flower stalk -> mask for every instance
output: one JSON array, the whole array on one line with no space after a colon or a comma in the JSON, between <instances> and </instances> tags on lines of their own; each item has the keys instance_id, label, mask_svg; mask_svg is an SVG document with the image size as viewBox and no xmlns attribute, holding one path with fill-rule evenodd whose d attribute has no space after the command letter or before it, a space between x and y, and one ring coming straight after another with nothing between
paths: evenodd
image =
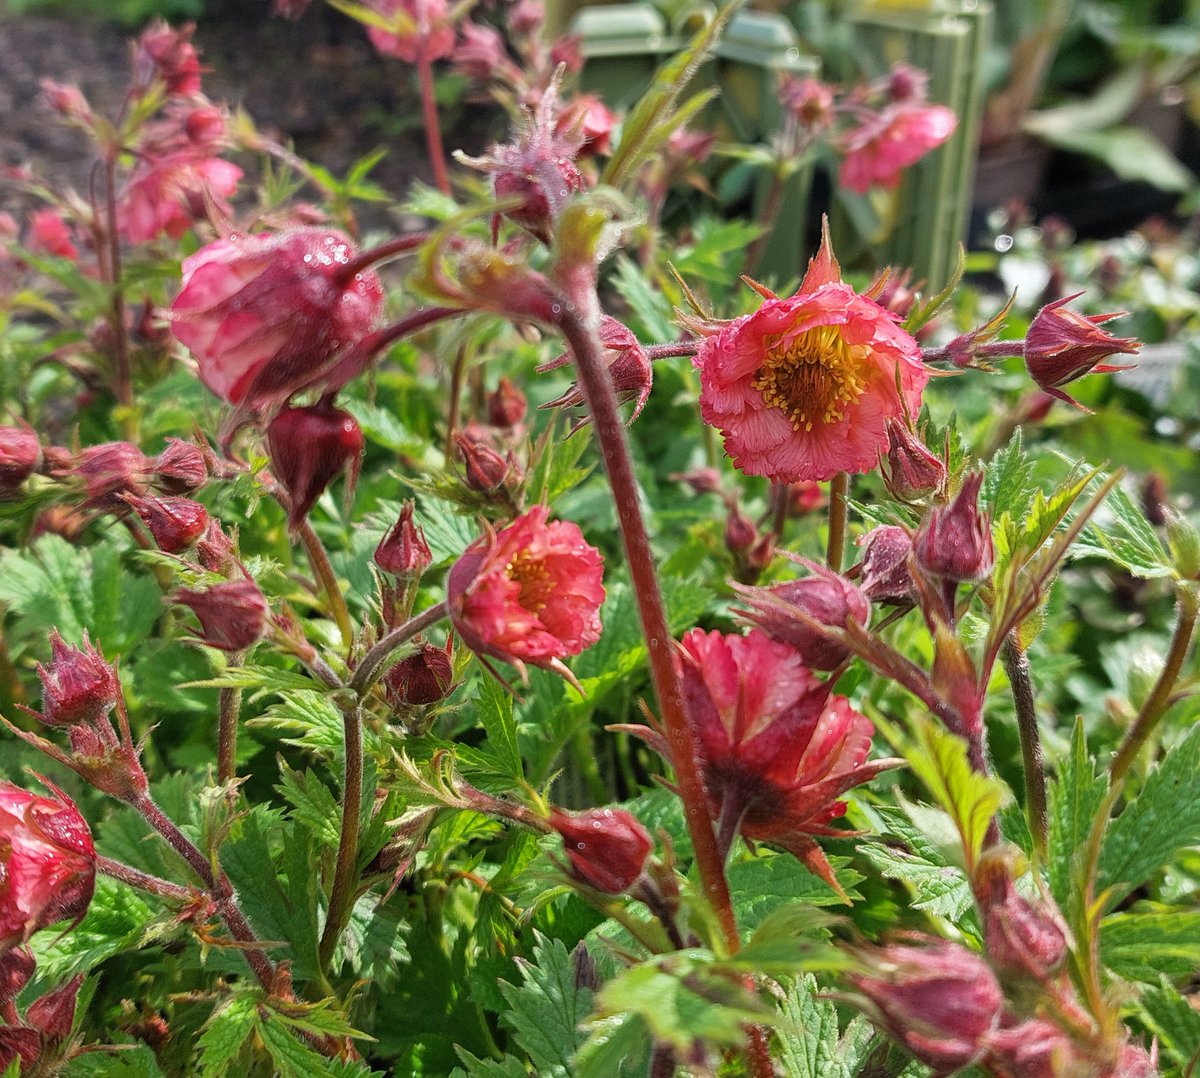
<instances>
[{"instance_id":1,"label":"flower stalk","mask_svg":"<svg viewBox=\"0 0 1200 1078\"><path fill-rule=\"evenodd\" d=\"M1018 645L1014 632L1005 641L1000 655L1009 680L1015 708L1022 755L1026 800L1026 815L1036 854L1041 858L1045 858L1048 847L1049 821L1044 757L1035 707L1035 697L1028 656Z\"/></svg>"}]
</instances>

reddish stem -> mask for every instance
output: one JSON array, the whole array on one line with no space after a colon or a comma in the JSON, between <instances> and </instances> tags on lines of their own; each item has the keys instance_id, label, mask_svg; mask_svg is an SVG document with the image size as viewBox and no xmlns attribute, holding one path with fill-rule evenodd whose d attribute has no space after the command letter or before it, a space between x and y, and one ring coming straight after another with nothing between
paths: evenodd
<instances>
[{"instance_id":1,"label":"reddish stem","mask_svg":"<svg viewBox=\"0 0 1200 1078\"><path fill-rule=\"evenodd\" d=\"M972 345L970 352L972 359L997 359L1023 355L1026 342L1022 339L997 341ZM957 362L956 356L961 356L961 352L952 352L950 346L922 349L922 361L927 364L942 362Z\"/></svg>"},{"instance_id":2,"label":"reddish stem","mask_svg":"<svg viewBox=\"0 0 1200 1078\"><path fill-rule=\"evenodd\" d=\"M417 68L420 87L420 95L427 147L436 185L443 194L449 195L451 190L445 162L444 150L441 135L435 93L432 60L423 48L417 60Z\"/></svg>"},{"instance_id":3,"label":"reddish stem","mask_svg":"<svg viewBox=\"0 0 1200 1078\"><path fill-rule=\"evenodd\" d=\"M644 351L651 361L668 358L684 356L692 356L696 355L702 342L698 337L683 341L647 346Z\"/></svg>"},{"instance_id":4,"label":"reddish stem","mask_svg":"<svg viewBox=\"0 0 1200 1078\"><path fill-rule=\"evenodd\" d=\"M397 237L373 248L362 252L355 258L338 269L334 277L336 282L344 287L358 274L364 270L385 260L420 247L430 238L428 233L423 232Z\"/></svg>"}]
</instances>

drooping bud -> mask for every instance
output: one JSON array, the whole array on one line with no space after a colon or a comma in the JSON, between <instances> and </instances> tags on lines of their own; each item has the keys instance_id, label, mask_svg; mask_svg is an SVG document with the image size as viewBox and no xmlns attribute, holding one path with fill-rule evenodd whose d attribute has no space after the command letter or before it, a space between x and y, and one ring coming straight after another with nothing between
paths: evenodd
<instances>
[{"instance_id":1,"label":"drooping bud","mask_svg":"<svg viewBox=\"0 0 1200 1078\"><path fill-rule=\"evenodd\" d=\"M411 64L420 60L433 61L449 56L454 49L455 33L447 0L373 0L369 7L386 19L396 20L392 30L368 24L367 34L375 48L383 55L397 58Z\"/></svg>"},{"instance_id":2,"label":"drooping bud","mask_svg":"<svg viewBox=\"0 0 1200 1078\"><path fill-rule=\"evenodd\" d=\"M464 20L460 27L461 38L455 47L451 57L454 68L468 78L487 83L496 78L507 68L512 68L501 34L489 25Z\"/></svg>"},{"instance_id":3,"label":"drooping bud","mask_svg":"<svg viewBox=\"0 0 1200 1078\"><path fill-rule=\"evenodd\" d=\"M180 554L198 541L208 528L209 518L205 506L188 498L171 496L163 497L147 494L143 495L124 495L123 500L132 507L150 532L159 549L168 554Z\"/></svg>"},{"instance_id":4,"label":"drooping bud","mask_svg":"<svg viewBox=\"0 0 1200 1078\"><path fill-rule=\"evenodd\" d=\"M233 541L224 533L219 520L210 517L206 531L196 544L195 553L197 560L204 569L210 572L228 575L234 567L236 563Z\"/></svg>"},{"instance_id":5,"label":"drooping bud","mask_svg":"<svg viewBox=\"0 0 1200 1078\"><path fill-rule=\"evenodd\" d=\"M36 469L41 458L41 446L36 433L25 424L0 427L0 495L13 494Z\"/></svg>"},{"instance_id":6,"label":"drooping bud","mask_svg":"<svg viewBox=\"0 0 1200 1078\"><path fill-rule=\"evenodd\" d=\"M987 1069L1001 1078L1059 1078L1064 1075L1097 1075L1097 1068L1081 1057L1072 1040L1062 1029L1045 1019L1033 1018L998 1030L988 1036L988 1052L986 1058Z\"/></svg>"},{"instance_id":7,"label":"drooping bud","mask_svg":"<svg viewBox=\"0 0 1200 1078\"><path fill-rule=\"evenodd\" d=\"M851 653L844 645L823 635L818 627L845 628L850 621L866 624L870 613L870 603L861 590L840 575L805 559L802 563L810 569L812 575L796 580L764 587L733 586L751 609L737 612L743 620L760 629L776 641L790 645L798 651L805 665L815 670L833 670L842 664Z\"/></svg>"},{"instance_id":8,"label":"drooping bud","mask_svg":"<svg viewBox=\"0 0 1200 1078\"><path fill-rule=\"evenodd\" d=\"M487 397L487 413L488 421L491 425L502 428L511 428L517 426L524 419L527 409L527 401L525 395L506 377L501 377L496 389Z\"/></svg>"},{"instance_id":9,"label":"drooping bud","mask_svg":"<svg viewBox=\"0 0 1200 1078\"><path fill-rule=\"evenodd\" d=\"M743 552L753 546L758 537L757 528L752 520L735 507L731 507L727 517L724 535L725 546L729 551L734 553Z\"/></svg>"},{"instance_id":10,"label":"drooping bud","mask_svg":"<svg viewBox=\"0 0 1200 1078\"><path fill-rule=\"evenodd\" d=\"M410 655L398 661L385 673L384 686L387 698L393 707L411 707L435 704L446 698L454 688L453 664L449 642L444 649L426 642Z\"/></svg>"},{"instance_id":11,"label":"drooping bud","mask_svg":"<svg viewBox=\"0 0 1200 1078\"><path fill-rule=\"evenodd\" d=\"M827 500L821 484L812 480L806 480L789 484L788 491L790 512L797 515L806 515L823 507Z\"/></svg>"},{"instance_id":12,"label":"drooping bud","mask_svg":"<svg viewBox=\"0 0 1200 1078\"><path fill-rule=\"evenodd\" d=\"M43 253L76 261L79 253L78 249L72 239L70 227L59 210L52 208L47 208L33 212L30 217L30 229L26 244L31 251Z\"/></svg>"},{"instance_id":13,"label":"drooping bud","mask_svg":"<svg viewBox=\"0 0 1200 1078\"><path fill-rule=\"evenodd\" d=\"M958 944L943 940L928 939L923 941L862 948L857 952L866 970L847 977L863 997L855 1002L878 1026L920 1060L945 1075L974 1063L982 1057L999 1020L1003 1001L1002 989L988 965L979 956Z\"/></svg>"},{"instance_id":14,"label":"drooping bud","mask_svg":"<svg viewBox=\"0 0 1200 1078\"><path fill-rule=\"evenodd\" d=\"M623 403L634 400L635 406L627 422L632 425L643 409L651 391L653 378L652 364L647 353L631 330L620 322L608 316L602 316L599 335L605 354L609 376L619 401ZM544 408L581 406L585 401L578 385L572 385L570 389L559 397L540 406ZM538 372L544 372L564 366L572 360L569 354L563 354L537 368Z\"/></svg>"},{"instance_id":15,"label":"drooping bud","mask_svg":"<svg viewBox=\"0 0 1200 1078\"><path fill-rule=\"evenodd\" d=\"M421 527L414 522L414 503L410 501L404 503L397 521L381 540L374 553L374 561L380 569L402 580L414 580L420 577L432 562L432 554Z\"/></svg>"},{"instance_id":16,"label":"drooping bud","mask_svg":"<svg viewBox=\"0 0 1200 1078\"><path fill-rule=\"evenodd\" d=\"M43 687L42 720L53 726L68 726L93 723L104 718L114 706L120 693L120 684L115 669L89 641L87 631L83 633L82 648L67 644L55 628L50 634L52 657L48 667L38 663L37 671Z\"/></svg>"},{"instance_id":17,"label":"drooping bud","mask_svg":"<svg viewBox=\"0 0 1200 1078\"><path fill-rule=\"evenodd\" d=\"M220 583L204 590L180 589L172 598L174 602L190 607L200 621L201 631L199 638L204 644L225 651L242 651L253 645L263 634L270 610L260 589L248 578Z\"/></svg>"},{"instance_id":18,"label":"drooping bud","mask_svg":"<svg viewBox=\"0 0 1200 1078\"><path fill-rule=\"evenodd\" d=\"M80 478L85 486L88 505L97 508L114 509L120 507L119 494L140 494L152 467L151 463L136 446L128 442L113 442L88 447L57 472L60 476Z\"/></svg>"},{"instance_id":19,"label":"drooping bud","mask_svg":"<svg viewBox=\"0 0 1200 1078\"><path fill-rule=\"evenodd\" d=\"M40 83L43 101L52 109L68 119L83 125L90 125L93 119L92 111L86 98L77 85L58 82L50 79L43 79Z\"/></svg>"},{"instance_id":20,"label":"drooping bud","mask_svg":"<svg viewBox=\"0 0 1200 1078\"><path fill-rule=\"evenodd\" d=\"M32 1002L26 1012L25 1020L28 1025L36 1029L51 1041L60 1041L68 1036L72 1028L79 991L85 975L81 973Z\"/></svg>"},{"instance_id":21,"label":"drooping bud","mask_svg":"<svg viewBox=\"0 0 1200 1078\"><path fill-rule=\"evenodd\" d=\"M545 9L542 0L518 0L508 12L508 24L513 33L522 38L534 35L539 31L545 19Z\"/></svg>"},{"instance_id":22,"label":"drooping bud","mask_svg":"<svg viewBox=\"0 0 1200 1078\"><path fill-rule=\"evenodd\" d=\"M1052 977L1061 969L1068 952L1066 928L1060 914L1044 899L1031 901L1018 893L1014 881L1011 859L996 847L984 853L975 869L972 882L982 917L987 952L993 966L1002 975L1033 978L1042 981Z\"/></svg>"},{"instance_id":23,"label":"drooping bud","mask_svg":"<svg viewBox=\"0 0 1200 1078\"><path fill-rule=\"evenodd\" d=\"M564 107L556 122L556 133L569 133L577 130L583 141L579 149L579 155L607 155L611 147L611 135L616 123L616 117L600 98L592 94L583 94L574 98Z\"/></svg>"},{"instance_id":24,"label":"drooping bud","mask_svg":"<svg viewBox=\"0 0 1200 1078\"><path fill-rule=\"evenodd\" d=\"M190 40L196 24L190 23L174 30L160 19L148 26L139 39L135 56L135 68L144 84L156 76L165 82L167 93L173 95L191 96L200 93L202 69L195 49Z\"/></svg>"},{"instance_id":25,"label":"drooping bud","mask_svg":"<svg viewBox=\"0 0 1200 1078\"><path fill-rule=\"evenodd\" d=\"M994 551L990 516L978 509L978 497L984 476L981 470L967 476L955 498L947 505L932 508L926 515L913 541L916 560L923 572L946 581L967 583L980 581L990 573L994 563Z\"/></svg>"},{"instance_id":26,"label":"drooping bud","mask_svg":"<svg viewBox=\"0 0 1200 1078\"><path fill-rule=\"evenodd\" d=\"M894 497L903 502L919 501L931 495L939 494L944 487L947 474L945 464L928 449L903 421L896 417L889 417L886 422L888 444L886 453L881 463L881 470L885 484Z\"/></svg>"},{"instance_id":27,"label":"drooping bud","mask_svg":"<svg viewBox=\"0 0 1200 1078\"><path fill-rule=\"evenodd\" d=\"M687 472L674 474L669 477L673 480L686 484L696 495L711 494L722 494L723 490L720 472L710 467L700 467Z\"/></svg>"},{"instance_id":28,"label":"drooping bud","mask_svg":"<svg viewBox=\"0 0 1200 1078\"><path fill-rule=\"evenodd\" d=\"M1083 293L1077 293L1043 307L1031 322L1025 340L1024 356L1027 370L1032 379L1043 391L1078 408L1083 407L1060 388L1089 373L1126 370L1132 365L1108 365L1101 361L1116 354L1135 354L1141 347L1140 342L1132 338L1117 338L1099 327L1103 324L1122 316L1124 311L1087 316L1065 308L1066 304Z\"/></svg>"},{"instance_id":29,"label":"drooping bud","mask_svg":"<svg viewBox=\"0 0 1200 1078\"><path fill-rule=\"evenodd\" d=\"M362 431L353 416L323 400L315 405L281 410L267 427L267 443L274 472L286 488L290 498L288 527L295 530L335 476L349 467L352 485L356 477L364 446Z\"/></svg>"},{"instance_id":30,"label":"drooping bud","mask_svg":"<svg viewBox=\"0 0 1200 1078\"><path fill-rule=\"evenodd\" d=\"M155 483L174 494L191 494L208 480L208 468L204 453L192 443L172 437L164 450L153 462Z\"/></svg>"},{"instance_id":31,"label":"drooping bud","mask_svg":"<svg viewBox=\"0 0 1200 1078\"><path fill-rule=\"evenodd\" d=\"M872 601L900 601L914 594L914 584L908 563L912 548L912 539L904 529L897 526L879 526L859 539L859 544L862 549L860 587L863 594Z\"/></svg>"},{"instance_id":32,"label":"drooping bud","mask_svg":"<svg viewBox=\"0 0 1200 1078\"><path fill-rule=\"evenodd\" d=\"M483 442L458 434L456 441L464 462L466 484L472 489L480 493L492 493L500 488L509 474L510 465L500 454Z\"/></svg>"},{"instance_id":33,"label":"drooping bud","mask_svg":"<svg viewBox=\"0 0 1200 1078\"><path fill-rule=\"evenodd\" d=\"M572 814L555 809L551 815L549 823L562 837L573 877L595 890L608 894L619 894L628 890L641 874L653 844L648 832L629 812L619 809L603 808Z\"/></svg>"}]
</instances>

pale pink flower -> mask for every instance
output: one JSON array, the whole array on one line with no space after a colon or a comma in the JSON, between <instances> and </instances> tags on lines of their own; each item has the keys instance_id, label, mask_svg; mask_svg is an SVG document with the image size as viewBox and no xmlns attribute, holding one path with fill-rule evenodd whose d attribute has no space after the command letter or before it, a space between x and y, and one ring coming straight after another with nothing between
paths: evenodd
<instances>
[{"instance_id":1,"label":"pale pink flower","mask_svg":"<svg viewBox=\"0 0 1200 1078\"><path fill-rule=\"evenodd\" d=\"M204 156L189 147L163 157L145 160L135 168L121 193L117 206L118 231L131 243L146 243L162 233L177 239L197 221L207 218L210 205L221 213L230 213L226 199L234 193L243 173L241 168L220 158Z\"/></svg>"},{"instance_id":2,"label":"pale pink flower","mask_svg":"<svg viewBox=\"0 0 1200 1078\"><path fill-rule=\"evenodd\" d=\"M31 213L29 235L26 245L31 251L74 260L78 259L78 249L72 240L71 230L60 211L52 208L45 208Z\"/></svg>"},{"instance_id":3,"label":"pale pink flower","mask_svg":"<svg viewBox=\"0 0 1200 1078\"><path fill-rule=\"evenodd\" d=\"M69 797L51 785L52 797L37 796L9 782L0 782L0 955L23 943L37 930L66 919L82 918L92 897L95 874L95 852L89 828Z\"/></svg>"},{"instance_id":4,"label":"pale pink flower","mask_svg":"<svg viewBox=\"0 0 1200 1078\"><path fill-rule=\"evenodd\" d=\"M449 571L447 590L451 621L466 645L478 654L496 657L516 665L525 662L548 668L567 656L576 655L599 639L601 628L599 610L604 598L602 556L585 541L577 524L564 521L547 522L548 508L538 504L498 532L485 536L469 547Z\"/></svg>"},{"instance_id":5,"label":"pale pink flower","mask_svg":"<svg viewBox=\"0 0 1200 1078\"><path fill-rule=\"evenodd\" d=\"M741 471L785 482L829 479L841 472L861 473L873 469L887 445L886 419L919 412L922 391L929 377L917 342L897 325L895 316L842 282L825 227L821 244L797 293L788 299L768 298L755 313L728 322L703 342L693 362L701 375L701 409L704 420L722 431L726 451Z\"/></svg>"},{"instance_id":6,"label":"pale pink flower","mask_svg":"<svg viewBox=\"0 0 1200 1078\"><path fill-rule=\"evenodd\" d=\"M195 23L188 23L177 29L173 29L161 19L157 19L144 30L138 41L134 59L135 69L143 83L148 83L154 76L163 80L168 94L176 96L192 96L200 93L201 76L205 69L200 65L197 53L190 40L195 28Z\"/></svg>"},{"instance_id":7,"label":"pale pink flower","mask_svg":"<svg viewBox=\"0 0 1200 1078\"><path fill-rule=\"evenodd\" d=\"M256 404L278 399L318 380L337 356L369 333L384 304L383 289L374 271L342 272L359 253L341 232L323 229L298 229L279 234L235 235L208 245L183 261L182 287L169 313L173 332L196 355L201 379L213 392L234 404Z\"/></svg>"},{"instance_id":8,"label":"pale pink flower","mask_svg":"<svg viewBox=\"0 0 1200 1078\"><path fill-rule=\"evenodd\" d=\"M395 31L391 32L374 26L367 26L367 33L373 45L381 54L394 57L409 63L416 63L422 56L431 62L449 56L455 48L455 32L449 17L449 9L446 0L368 0L367 6L378 14L395 22Z\"/></svg>"},{"instance_id":9,"label":"pale pink flower","mask_svg":"<svg viewBox=\"0 0 1200 1078\"><path fill-rule=\"evenodd\" d=\"M945 142L955 130L957 120L952 110L944 106L902 101L889 106L847 133L843 139L842 148L846 155L839 170L839 185L851 191L864 195L874 184L891 190L899 185L902 172L930 151Z\"/></svg>"}]
</instances>

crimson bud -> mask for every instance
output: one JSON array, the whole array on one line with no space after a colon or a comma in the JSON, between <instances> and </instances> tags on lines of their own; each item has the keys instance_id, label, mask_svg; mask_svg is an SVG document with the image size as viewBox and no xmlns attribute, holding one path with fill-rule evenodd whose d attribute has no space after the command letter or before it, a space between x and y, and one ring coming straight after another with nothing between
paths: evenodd
<instances>
[{"instance_id":1,"label":"crimson bud","mask_svg":"<svg viewBox=\"0 0 1200 1078\"><path fill-rule=\"evenodd\" d=\"M266 626L269 609L263 594L253 581L242 579L217 584L204 590L180 589L173 597L174 602L187 606L196 614L201 626L200 640L209 646L225 651L241 651L253 645L261 636Z\"/></svg>"},{"instance_id":2,"label":"crimson bud","mask_svg":"<svg viewBox=\"0 0 1200 1078\"><path fill-rule=\"evenodd\" d=\"M453 665L449 643L445 649L426 643L413 653L394 664L384 677L385 692L392 707L419 706L435 704L448 696L453 688Z\"/></svg>"},{"instance_id":3,"label":"crimson bud","mask_svg":"<svg viewBox=\"0 0 1200 1078\"><path fill-rule=\"evenodd\" d=\"M157 484L174 494L189 494L204 484L208 478L208 468L204 453L193 443L171 438L164 450L154 461L154 478Z\"/></svg>"},{"instance_id":4,"label":"crimson bud","mask_svg":"<svg viewBox=\"0 0 1200 1078\"><path fill-rule=\"evenodd\" d=\"M496 390L487 398L487 408L488 422L494 426L504 428L514 427L521 422L527 412L527 401L525 395L506 377L501 377Z\"/></svg>"},{"instance_id":5,"label":"crimson bud","mask_svg":"<svg viewBox=\"0 0 1200 1078\"><path fill-rule=\"evenodd\" d=\"M482 493L490 493L500 488L509 473L510 464L494 450L482 442L458 434L456 440L464 461L467 485L473 490Z\"/></svg>"},{"instance_id":6,"label":"crimson bud","mask_svg":"<svg viewBox=\"0 0 1200 1078\"><path fill-rule=\"evenodd\" d=\"M899 500L905 502L919 501L924 498L942 492L946 479L946 467L900 419L890 416L886 422L888 445L880 467L886 487Z\"/></svg>"},{"instance_id":7,"label":"crimson bud","mask_svg":"<svg viewBox=\"0 0 1200 1078\"><path fill-rule=\"evenodd\" d=\"M555 809L550 816L550 825L564 839L564 850L570 862L572 874L577 880L598 891L608 894L619 894L629 889L641 874L653 844L647 831L629 812L619 809L603 808L572 814Z\"/></svg>"},{"instance_id":8,"label":"crimson bud","mask_svg":"<svg viewBox=\"0 0 1200 1078\"><path fill-rule=\"evenodd\" d=\"M928 512L912 542L918 566L929 575L951 582L978 582L989 574L995 562L990 516L978 509L978 496L984 476L981 470L967 476L955 498L948 505L935 507Z\"/></svg>"},{"instance_id":9,"label":"crimson bud","mask_svg":"<svg viewBox=\"0 0 1200 1078\"><path fill-rule=\"evenodd\" d=\"M1009 858L997 851L988 851L977 865L972 882L982 916L987 953L994 968L1003 975L1026 976L1043 981L1060 971L1067 955L1068 945L1065 926L1057 910L1048 902L1042 899L1032 901L1019 894L1016 888Z\"/></svg>"},{"instance_id":10,"label":"crimson bud","mask_svg":"<svg viewBox=\"0 0 1200 1078\"><path fill-rule=\"evenodd\" d=\"M26 425L0 427L0 494L10 494L16 491L36 469L41 457L41 448L36 433Z\"/></svg>"},{"instance_id":11,"label":"crimson bud","mask_svg":"<svg viewBox=\"0 0 1200 1078\"><path fill-rule=\"evenodd\" d=\"M133 508L150 532L159 548L167 554L178 554L191 547L207 531L209 520L208 513L203 505L188 498L169 496L161 498L151 494L141 496L125 495L124 500Z\"/></svg>"},{"instance_id":12,"label":"crimson bud","mask_svg":"<svg viewBox=\"0 0 1200 1078\"><path fill-rule=\"evenodd\" d=\"M402 579L417 579L432 562L432 554L421 527L414 523L414 503L409 501L404 503L399 517L391 529L381 540L375 551L374 559L377 566L385 572Z\"/></svg>"},{"instance_id":13,"label":"crimson bud","mask_svg":"<svg viewBox=\"0 0 1200 1078\"><path fill-rule=\"evenodd\" d=\"M37 665L37 672L43 686L42 720L51 726L68 726L93 723L103 718L115 705L120 692L120 685L115 668L106 661L101 652L92 646L84 629L82 649L67 644L55 628L50 634L52 657L49 666Z\"/></svg>"},{"instance_id":14,"label":"crimson bud","mask_svg":"<svg viewBox=\"0 0 1200 1078\"><path fill-rule=\"evenodd\" d=\"M283 409L267 427L267 442L274 472L289 492L290 500L288 523L293 530L299 526L317 499L337 474L347 467L351 469L351 484L356 477L364 444L362 431L353 416L325 401L312 406Z\"/></svg>"},{"instance_id":15,"label":"crimson bud","mask_svg":"<svg viewBox=\"0 0 1200 1078\"><path fill-rule=\"evenodd\" d=\"M904 528L889 525L877 527L859 539L862 550L860 585L862 593L872 601L899 601L913 594L914 584L908 563L913 541Z\"/></svg>"}]
</instances>

